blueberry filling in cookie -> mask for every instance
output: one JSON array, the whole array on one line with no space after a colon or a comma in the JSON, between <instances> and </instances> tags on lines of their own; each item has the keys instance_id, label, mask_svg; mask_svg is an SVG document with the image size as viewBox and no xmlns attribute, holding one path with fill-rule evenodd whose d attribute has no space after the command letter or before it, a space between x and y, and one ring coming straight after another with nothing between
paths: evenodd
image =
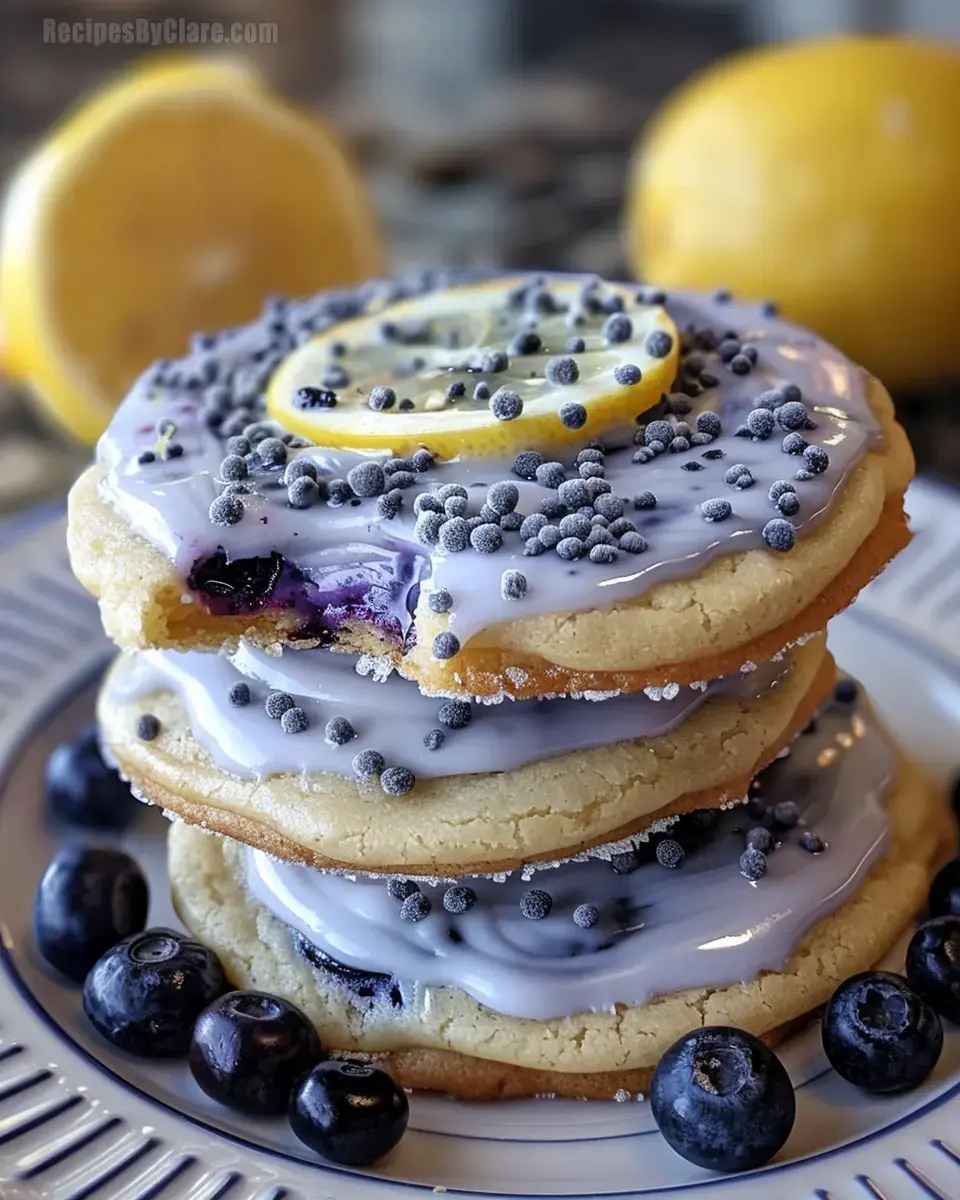
<instances>
[{"instance_id":1,"label":"blueberry filling in cookie","mask_svg":"<svg viewBox=\"0 0 960 1200\"><path fill-rule=\"evenodd\" d=\"M298 614L297 631L304 638L324 638L352 620L374 626L392 640L400 642L410 625L410 601L416 594L412 586L418 577L416 558L401 554L367 564L346 563L308 570L290 563L277 551L262 557L230 559L221 547L212 554L196 559L187 578L190 589L200 597L207 611L219 617L252 614L268 608L288 610Z\"/></svg>"},{"instance_id":2,"label":"blueberry filling in cookie","mask_svg":"<svg viewBox=\"0 0 960 1200\"><path fill-rule=\"evenodd\" d=\"M272 600L286 565L282 556L276 553L261 557L230 560L221 548L213 554L198 559L194 564L188 577L189 588L202 596L212 611L219 607L225 613L254 611Z\"/></svg>"},{"instance_id":3,"label":"blueberry filling in cookie","mask_svg":"<svg viewBox=\"0 0 960 1200\"><path fill-rule=\"evenodd\" d=\"M359 1002L371 1002L388 1005L397 1010L403 1006L403 997L400 985L388 975L348 967L326 954L301 934L294 932L291 937L297 953L307 961L315 971L335 982Z\"/></svg>"}]
</instances>

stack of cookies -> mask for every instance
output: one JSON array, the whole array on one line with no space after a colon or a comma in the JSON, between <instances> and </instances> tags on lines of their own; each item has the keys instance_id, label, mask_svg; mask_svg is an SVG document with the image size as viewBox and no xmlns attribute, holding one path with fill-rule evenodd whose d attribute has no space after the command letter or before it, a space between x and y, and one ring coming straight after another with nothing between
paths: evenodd
<instances>
[{"instance_id":1,"label":"stack of cookies","mask_svg":"<svg viewBox=\"0 0 960 1200\"><path fill-rule=\"evenodd\" d=\"M252 326L197 338L187 358L151 367L122 404L71 498L70 545L75 573L99 597L105 629L123 651L104 683L99 711L103 742L139 796L171 815L169 874L179 916L220 957L233 984L281 994L309 1014L329 1052L379 1060L404 1084L480 1099L540 1094L620 1099L644 1090L660 1055L680 1034L704 1024L738 1025L772 1044L825 1001L840 980L881 960L920 906L948 836L947 820L924 776L892 747L855 682L837 675L822 630L907 541L902 502L913 459L883 387L817 337L778 319L772 306L563 276L455 279L428 274L292 303L272 301Z\"/></svg>"}]
</instances>

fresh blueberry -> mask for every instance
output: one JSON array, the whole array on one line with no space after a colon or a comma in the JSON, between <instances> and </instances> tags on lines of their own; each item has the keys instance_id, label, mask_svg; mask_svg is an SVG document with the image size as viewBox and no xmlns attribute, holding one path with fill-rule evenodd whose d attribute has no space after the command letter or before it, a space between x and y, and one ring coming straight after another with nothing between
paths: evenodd
<instances>
[{"instance_id":1,"label":"fresh blueberry","mask_svg":"<svg viewBox=\"0 0 960 1200\"><path fill-rule=\"evenodd\" d=\"M918 1086L932 1071L940 1056L943 1040L942 1023L933 1008L911 988L903 977L888 972L876 971L857 974L840 985L827 1003L822 1016L822 1042L827 1057L834 1069L846 1080L867 1091L877 1093L903 1092Z\"/></svg>"},{"instance_id":2,"label":"fresh blueberry","mask_svg":"<svg viewBox=\"0 0 960 1200\"><path fill-rule=\"evenodd\" d=\"M945 865L936 875L931 885L928 900L929 913L931 917L947 915L960 915L960 859L954 859Z\"/></svg>"},{"instance_id":3,"label":"fresh blueberry","mask_svg":"<svg viewBox=\"0 0 960 1200\"><path fill-rule=\"evenodd\" d=\"M48 812L52 817L74 824L97 829L121 829L127 826L139 810L139 805L117 772L105 763L100 753L96 725L85 725L76 738L56 747L47 761L45 771L45 793Z\"/></svg>"},{"instance_id":4,"label":"fresh blueberry","mask_svg":"<svg viewBox=\"0 0 960 1200\"><path fill-rule=\"evenodd\" d=\"M909 944L906 956L906 976L912 987L942 1016L954 1023L960 1024L960 916L946 915L931 919L919 927Z\"/></svg>"},{"instance_id":5,"label":"fresh blueberry","mask_svg":"<svg viewBox=\"0 0 960 1200\"><path fill-rule=\"evenodd\" d=\"M652 1112L662 1135L677 1154L703 1168L729 1172L753 1169L767 1162L782 1146L792 1130L795 1117L795 1096L787 1073L777 1056L756 1037L736 1028L713 1026L696 1030L680 1038L663 1055L653 1074L650 1097Z\"/></svg>"},{"instance_id":6,"label":"fresh blueberry","mask_svg":"<svg viewBox=\"0 0 960 1200\"><path fill-rule=\"evenodd\" d=\"M257 991L233 991L219 998L202 1011L195 1023L189 1049L189 1066L196 1082L207 1095L231 1108L254 1114L270 1114L286 1112L294 1085L321 1057L321 1044L315 1028L301 1011L284 1000Z\"/></svg>"},{"instance_id":7,"label":"fresh blueberry","mask_svg":"<svg viewBox=\"0 0 960 1200\"><path fill-rule=\"evenodd\" d=\"M318 1064L298 1086L290 1100L289 1117L291 1127L296 1136L313 1150L330 1161L351 1166L369 1165L392 1150L400 1140L407 1126L409 1107L406 1094L388 1074L378 1068L354 1062L331 1061Z\"/></svg>"},{"instance_id":8,"label":"fresh blueberry","mask_svg":"<svg viewBox=\"0 0 960 1200\"><path fill-rule=\"evenodd\" d=\"M100 958L88 974L83 989L83 1008L89 1020L104 1037L125 1051L144 1057L172 1057L186 1054L194 1021L202 1010L225 990L224 972L218 957L191 937L173 929L155 928L125 938Z\"/></svg>"},{"instance_id":9,"label":"fresh blueberry","mask_svg":"<svg viewBox=\"0 0 960 1200\"><path fill-rule=\"evenodd\" d=\"M38 888L33 909L34 939L42 957L65 976L80 983L98 958L123 938L144 928L148 909L148 885L137 864L128 855L110 848L71 846L60 851L47 868Z\"/></svg>"}]
</instances>

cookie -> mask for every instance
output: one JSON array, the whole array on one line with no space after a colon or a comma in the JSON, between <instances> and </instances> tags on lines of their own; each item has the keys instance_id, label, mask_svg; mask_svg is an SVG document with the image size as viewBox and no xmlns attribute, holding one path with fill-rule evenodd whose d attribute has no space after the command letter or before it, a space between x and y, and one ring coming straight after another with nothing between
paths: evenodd
<instances>
[{"instance_id":1,"label":"cookie","mask_svg":"<svg viewBox=\"0 0 960 1200\"><path fill-rule=\"evenodd\" d=\"M492 695L626 689L712 677L770 657L800 635L821 627L907 540L901 501L913 461L884 390L830 346L753 308L680 293L653 307L622 286L583 288L564 276L536 285L513 279L428 294L415 302L420 323L410 320L410 303L362 317L363 295L338 308L288 306L268 320L144 376L124 403L101 444L101 463L78 483L71 498L70 545L75 572L99 596L106 630L123 648L216 648L241 636L262 643L333 644L356 652L387 655L429 691ZM397 388L365 400L364 380L377 362L397 372ZM514 349L469 346L481 313ZM330 362L314 363L313 343L291 349L324 311L319 339ZM343 383L290 389L309 369ZM581 352L553 354L570 321ZM646 394L669 363L672 391ZM318 445L265 417L264 405ZM529 353L513 346L525 331L538 342ZM439 328L460 337L460 345L439 346ZM644 364L624 372L624 345ZM423 449L408 452L412 429L423 433ZM519 398L509 414L495 398L502 393Z\"/></svg>"},{"instance_id":2,"label":"cookie","mask_svg":"<svg viewBox=\"0 0 960 1200\"><path fill-rule=\"evenodd\" d=\"M578 614L584 625L591 627L593 648L618 665L609 670L586 669L554 661L562 652L552 647L568 643L571 659L580 655L575 641L561 635L571 624L561 618L544 618L536 644L550 646L549 656L522 647L526 631L514 629L520 644L507 649L497 645L481 646L484 635L449 662L436 659L419 643L400 659L398 669L426 692L439 695L506 696L522 699L547 693L619 690L627 692L712 677L740 669L746 663L765 661L823 627L853 601L860 592L908 542L910 536L899 496L885 504L881 519L842 570L797 615L731 648L722 649L721 626L732 627L741 602L738 593L733 600L729 573L737 573L736 555L719 561L706 572L716 586L715 603L726 605L720 618L701 609L687 587L674 589L671 598L676 607L662 627L700 626L700 633L685 645L700 647L696 658L677 658L629 670L624 667L639 643L628 631L637 613L628 613L622 623L614 611ZM829 526L799 546L799 553L815 553L814 542L826 555L833 552ZM651 590L649 604L665 601L673 584ZM646 614L653 624L661 610L654 608ZM675 654L686 654L686 648L676 647ZM782 583L781 563L777 580ZM716 629L716 640L709 636Z\"/></svg>"},{"instance_id":3,"label":"cookie","mask_svg":"<svg viewBox=\"0 0 960 1200\"><path fill-rule=\"evenodd\" d=\"M558 700L554 708L530 715L509 705L493 710L474 705L468 730L457 712L442 714L440 702L402 694L413 686L397 679L395 688L354 677L355 685L379 711L352 709L351 733L372 734L372 744L358 736L331 747L322 716L303 732L286 735L267 714L266 700L289 693L237 674L226 662L202 655L205 672L218 668L213 684L176 662L164 673L120 659L104 683L98 711L104 743L140 795L182 817L287 858L323 866L429 875L502 870L530 860L564 857L643 830L671 814L728 803L744 796L751 776L793 739L833 684L833 666L821 636L794 650L781 666L761 669L725 688L655 701L629 696L597 701ZM531 746L523 731L527 723L548 720L563 705L579 706L583 718L558 716L555 720L589 726L577 736L602 742L619 723L657 718L658 706L685 705L689 715L662 734L536 759L549 748L549 735L536 735ZM377 750L375 730L390 720L391 699L393 704L435 710L443 747L400 757L404 740L421 734L417 721L388 732L393 740L379 742L391 757L357 779L352 761L361 750ZM389 766L418 771L432 758L438 764L403 794L390 794L384 784ZM455 774L461 735L468 768L522 751L526 762L507 756L500 760L512 769ZM247 679L247 706L231 709L228 693L233 681ZM297 712L337 715L335 706L298 697ZM148 713L159 720L159 735L147 741L137 736L140 719ZM776 682L755 699L745 699L743 689L768 679ZM520 737L497 731L510 721L520 722ZM289 672L297 669L307 652L295 652ZM292 675L270 677L292 686ZM286 655L274 669L283 673Z\"/></svg>"},{"instance_id":4,"label":"cookie","mask_svg":"<svg viewBox=\"0 0 960 1200\"><path fill-rule=\"evenodd\" d=\"M352 970L317 956L316 950L247 891L246 881L248 849L181 824L171 829L170 874L177 910L191 931L220 954L232 983L279 993L307 1011L328 1050L374 1056L406 1086L430 1088L480 1100L545 1093L607 1099L620 1089L644 1091L660 1054L682 1033L704 1024L733 1024L773 1041L819 1007L841 980L876 963L886 954L924 901L931 873L952 844L953 830L944 806L927 779L912 765L901 762L898 780L886 803L889 831L871 858L869 874L856 880L842 904L801 935L784 962L741 983L720 982L652 997L645 1003L536 1019L499 1013L457 987L422 986L385 975ZM682 869L663 882L684 888ZM761 894L773 875L769 878L745 887ZM557 912L542 922L569 920L569 914ZM822 861L843 848L838 843L827 847ZM776 854L804 854L781 847ZM550 888L550 871L541 887ZM425 921L445 919L432 913Z\"/></svg>"}]
</instances>

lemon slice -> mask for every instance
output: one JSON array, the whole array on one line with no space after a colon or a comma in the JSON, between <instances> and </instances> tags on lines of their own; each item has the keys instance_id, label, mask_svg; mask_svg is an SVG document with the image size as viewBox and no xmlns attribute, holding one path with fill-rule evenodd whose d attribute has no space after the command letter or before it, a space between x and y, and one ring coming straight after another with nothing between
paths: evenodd
<instances>
[{"instance_id":1,"label":"lemon slice","mask_svg":"<svg viewBox=\"0 0 960 1200\"><path fill-rule=\"evenodd\" d=\"M231 61L161 58L136 67L72 113L21 167L4 202L0 262L0 310L6 371L30 384L50 413L81 440L94 442L132 382L152 360L182 353L192 332L224 328L255 317L268 293L302 294L368 277L383 267L379 239L358 175L325 125L271 95L253 72Z\"/></svg>"},{"instance_id":2,"label":"lemon slice","mask_svg":"<svg viewBox=\"0 0 960 1200\"><path fill-rule=\"evenodd\" d=\"M404 455L423 445L439 457L509 454L525 446L581 445L611 426L630 422L668 392L676 372L680 338L663 308L638 302L636 289L574 279L510 277L451 287L382 308L379 312L337 325L291 353L273 376L266 401L270 415L291 431L327 447L389 450Z\"/></svg>"}]
</instances>

